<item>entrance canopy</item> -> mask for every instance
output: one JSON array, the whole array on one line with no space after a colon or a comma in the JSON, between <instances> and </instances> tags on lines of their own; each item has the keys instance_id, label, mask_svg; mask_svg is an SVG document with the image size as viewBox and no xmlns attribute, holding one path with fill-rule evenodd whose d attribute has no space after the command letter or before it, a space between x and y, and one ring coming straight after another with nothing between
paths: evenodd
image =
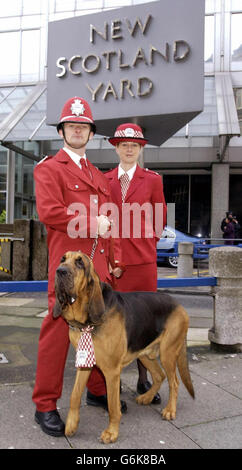
<instances>
[{"instance_id":1,"label":"entrance canopy","mask_svg":"<svg viewBox=\"0 0 242 470\"><path fill-rule=\"evenodd\" d=\"M42 82L35 85L23 86L10 86L0 88L0 141L3 146L10 147L15 146L14 150L20 153L24 152L23 149L16 147L18 142L58 140L60 139L55 127L46 124L47 90L47 84ZM177 132L173 137L187 137L191 136L196 137L219 136L223 135L236 136L240 135L240 131L230 74L216 74L216 78L210 77L205 77L204 102L204 110L188 124ZM104 145L103 136L96 134L92 142L92 149L98 149L104 146L111 147L107 140ZM24 154L39 161L39 156L24 153Z\"/></svg>"}]
</instances>

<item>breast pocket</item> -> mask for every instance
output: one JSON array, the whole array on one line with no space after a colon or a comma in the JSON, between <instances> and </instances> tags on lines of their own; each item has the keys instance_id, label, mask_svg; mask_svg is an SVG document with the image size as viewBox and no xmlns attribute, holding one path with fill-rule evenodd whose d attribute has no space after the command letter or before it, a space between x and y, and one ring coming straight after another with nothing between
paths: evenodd
<instances>
[{"instance_id":1,"label":"breast pocket","mask_svg":"<svg viewBox=\"0 0 242 470\"><path fill-rule=\"evenodd\" d=\"M74 202L81 202L81 203L87 200L89 192L88 191L87 185L86 185L79 181L71 181L73 182L68 182L66 183L64 199L67 206L68 206Z\"/></svg>"},{"instance_id":2,"label":"breast pocket","mask_svg":"<svg viewBox=\"0 0 242 470\"><path fill-rule=\"evenodd\" d=\"M66 185L67 190L70 191L77 192L81 191L85 191L87 190L87 186L82 183L83 182L78 181L76 182L68 182Z\"/></svg>"}]
</instances>

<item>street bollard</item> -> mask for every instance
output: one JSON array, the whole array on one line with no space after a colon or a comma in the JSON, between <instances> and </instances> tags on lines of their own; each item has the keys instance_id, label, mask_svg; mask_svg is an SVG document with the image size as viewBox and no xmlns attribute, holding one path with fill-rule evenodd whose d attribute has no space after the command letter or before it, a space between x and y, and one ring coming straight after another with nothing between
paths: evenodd
<instances>
[{"instance_id":1,"label":"street bollard","mask_svg":"<svg viewBox=\"0 0 242 470\"><path fill-rule=\"evenodd\" d=\"M208 338L211 343L211 348L218 350L230 352L242 352L242 249L234 246L225 246L211 249L209 255L209 269L210 275L217 277L217 286L213 288L214 301L213 326L209 331Z\"/></svg>"},{"instance_id":2,"label":"street bollard","mask_svg":"<svg viewBox=\"0 0 242 470\"><path fill-rule=\"evenodd\" d=\"M178 251L179 255L178 260L177 277L182 277L180 278L188 277L192 277L193 273L193 250L194 248L193 243L189 242L180 242L178 245Z\"/></svg>"}]
</instances>

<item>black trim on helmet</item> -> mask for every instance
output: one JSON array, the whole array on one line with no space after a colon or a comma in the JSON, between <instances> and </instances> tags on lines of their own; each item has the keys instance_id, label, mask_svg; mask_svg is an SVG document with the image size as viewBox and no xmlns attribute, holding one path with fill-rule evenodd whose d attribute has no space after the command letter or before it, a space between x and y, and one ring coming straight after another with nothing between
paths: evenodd
<instances>
[{"instance_id":1,"label":"black trim on helmet","mask_svg":"<svg viewBox=\"0 0 242 470\"><path fill-rule=\"evenodd\" d=\"M92 132L95 134L96 132L96 125L93 123L88 122L84 121L83 122L71 121L65 121L58 123L56 127L57 129L58 134L60 129L64 130L63 129L63 127L64 123L68 122L77 123L82 123L89 124L91 127Z\"/></svg>"}]
</instances>

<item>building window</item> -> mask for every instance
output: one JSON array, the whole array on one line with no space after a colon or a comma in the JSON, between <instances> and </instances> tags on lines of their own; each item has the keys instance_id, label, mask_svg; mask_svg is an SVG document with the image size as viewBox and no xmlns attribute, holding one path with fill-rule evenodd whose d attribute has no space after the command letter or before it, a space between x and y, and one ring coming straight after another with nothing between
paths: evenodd
<instances>
[{"instance_id":1,"label":"building window","mask_svg":"<svg viewBox=\"0 0 242 470\"><path fill-rule=\"evenodd\" d=\"M238 117L240 128L241 136L242 134L242 88L235 88L234 91L236 107L238 115Z\"/></svg>"},{"instance_id":2,"label":"building window","mask_svg":"<svg viewBox=\"0 0 242 470\"><path fill-rule=\"evenodd\" d=\"M242 11L242 5L241 0L231 0L231 10L234 11Z\"/></svg>"},{"instance_id":3,"label":"building window","mask_svg":"<svg viewBox=\"0 0 242 470\"><path fill-rule=\"evenodd\" d=\"M210 72L214 70L214 15L207 15L209 16L205 16L205 26L204 47L204 54L205 68L205 72Z\"/></svg>"},{"instance_id":4,"label":"building window","mask_svg":"<svg viewBox=\"0 0 242 470\"><path fill-rule=\"evenodd\" d=\"M0 215L3 214L3 211L6 211L6 201L7 181L7 154L6 150L2 150L5 148L1 147L0 148Z\"/></svg>"},{"instance_id":5,"label":"building window","mask_svg":"<svg viewBox=\"0 0 242 470\"><path fill-rule=\"evenodd\" d=\"M10 0L12 1L1 2L1 17L13 16L17 16L21 14L22 12L22 2L18 0Z\"/></svg>"},{"instance_id":6,"label":"building window","mask_svg":"<svg viewBox=\"0 0 242 470\"><path fill-rule=\"evenodd\" d=\"M40 66L39 62L40 42L40 30L32 30L28 31L22 31L22 39L21 62L21 81L38 81L39 77L39 66Z\"/></svg>"},{"instance_id":7,"label":"building window","mask_svg":"<svg viewBox=\"0 0 242 470\"><path fill-rule=\"evenodd\" d=\"M230 175L229 190L229 210L233 212L233 215L235 215L241 227L239 235L239 239L240 238L242 237L242 208L241 204L242 196L242 175L240 174L232 174L234 175Z\"/></svg>"},{"instance_id":8,"label":"building window","mask_svg":"<svg viewBox=\"0 0 242 470\"><path fill-rule=\"evenodd\" d=\"M1 61L4 65L1 69L0 76L0 81L3 83L11 83L21 81L38 81L39 77L39 72L40 64L39 66L40 48L40 29L36 30L31 30L12 32L4 32L0 33L0 39Z\"/></svg>"},{"instance_id":9,"label":"building window","mask_svg":"<svg viewBox=\"0 0 242 470\"><path fill-rule=\"evenodd\" d=\"M23 15L27 15L40 14L41 10L41 1L43 0L23 0Z\"/></svg>"},{"instance_id":10,"label":"building window","mask_svg":"<svg viewBox=\"0 0 242 470\"><path fill-rule=\"evenodd\" d=\"M190 207L190 233L195 236L210 237L210 222L211 200L211 175L191 175Z\"/></svg>"},{"instance_id":11,"label":"building window","mask_svg":"<svg viewBox=\"0 0 242 470\"><path fill-rule=\"evenodd\" d=\"M231 15L231 70L235 71L238 70L242 70L242 13L235 13Z\"/></svg>"},{"instance_id":12,"label":"building window","mask_svg":"<svg viewBox=\"0 0 242 470\"><path fill-rule=\"evenodd\" d=\"M175 203L175 228L185 233L189 233L195 236L208 237L210 236L210 221L211 199L211 175L164 175L163 178L165 199L167 203Z\"/></svg>"},{"instance_id":13,"label":"building window","mask_svg":"<svg viewBox=\"0 0 242 470\"><path fill-rule=\"evenodd\" d=\"M19 80L20 58L20 32L5 32L0 34L0 39L1 61L2 65L0 75L0 82L5 83L14 82Z\"/></svg>"},{"instance_id":14,"label":"building window","mask_svg":"<svg viewBox=\"0 0 242 470\"><path fill-rule=\"evenodd\" d=\"M55 12L72 11L75 9L75 0L55 0Z\"/></svg>"},{"instance_id":15,"label":"building window","mask_svg":"<svg viewBox=\"0 0 242 470\"><path fill-rule=\"evenodd\" d=\"M188 220L189 198L189 176L185 175L163 175L164 192L166 203L175 203L175 228L183 232L188 232Z\"/></svg>"}]
</instances>

